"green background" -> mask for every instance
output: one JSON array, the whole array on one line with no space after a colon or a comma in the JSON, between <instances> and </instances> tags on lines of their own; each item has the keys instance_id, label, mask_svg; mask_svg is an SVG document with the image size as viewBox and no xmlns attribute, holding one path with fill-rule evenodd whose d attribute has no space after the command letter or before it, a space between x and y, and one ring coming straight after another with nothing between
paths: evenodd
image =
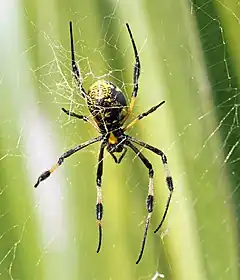
<instances>
[{"instance_id":1,"label":"green background","mask_svg":"<svg viewBox=\"0 0 240 280\"><path fill-rule=\"evenodd\" d=\"M22 280L83 279L161 279L183 280L217 279L239 280L239 252L240 182L239 95L238 76L240 72L240 9L236 0L208 1L148 0L118 0L16 1L1 1L0 8L0 188L0 279ZM126 21L130 24L140 55L142 68L139 93L132 118L163 100L167 103L153 114L140 122L128 133L161 149L167 154L175 188L169 213L163 227L157 234L152 233L162 217L168 194L163 167L159 158L147 151L142 151L154 165L155 175L155 206L144 255L139 265L135 264L140 248L146 214L145 202L148 183L148 172L132 151L128 152L120 166L115 164L107 153L104 160L103 190L104 198L103 240L101 253L96 254L97 238L97 228L95 220L95 206L96 198L95 177L99 144L94 145L69 158L53 175L35 190L33 186L41 172L52 166L63 152L97 135L97 131L90 125L78 120L70 119L60 111L62 107L81 114L90 115L71 77L69 33L69 20L73 23L77 59L86 89L99 78L110 80L121 88L129 101L131 95L134 58L130 40L125 25Z\"/></svg>"}]
</instances>

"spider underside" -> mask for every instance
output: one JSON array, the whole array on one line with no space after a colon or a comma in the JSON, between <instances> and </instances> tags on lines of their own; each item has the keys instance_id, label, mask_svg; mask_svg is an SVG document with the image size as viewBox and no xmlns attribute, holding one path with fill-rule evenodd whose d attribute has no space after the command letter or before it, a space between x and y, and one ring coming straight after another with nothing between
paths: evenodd
<instances>
[{"instance_id":1,"label":"spider underside","mask_svg":"<svg viewBox=\"0 0 240 280\"><path fill-rule=\"evenodd\" d=\"M144 234L140 252L136 263L138 264L142 257L145 246L149 225L153 209L154 196L153 179L154 171L150 162L135 145L136 144L151 151L160 156L166 173L166 183L169 190L169 195L162 218L158 226L154 232L156 233L161 227L167 214L171 199L173 190L173 182L167 164L167 158L163 152L159 149L143 142L124 133L138 121L145 117L159 108L165 101L162 102L141 114L126 126L124 124L133 110L138 92L138 82L140 74L140 61L136 45L129 25L126 24L134 52L135 58L135 62L133 76L133 90L130 105L128 106L124 95L119 88L112 83L104 80L99 80L92 85L87 93L83 87L79 69L76 63L75 58L73 37L72 22L70 22L70 32L72 69L72 73L80 90L81 94L86 101L90 112L92 115L97 126L100 136L87 141L69 150L60 156L56 164L50 169L42 173L39 177L34 187L38 187L39 183L49 177L63 162L67 158L78 151L96 142L101 142L98 159L96 183L97 187L96 217L98 222L99 234L97 253L100 251L102 240L102 228L101 223L103 215L102 188L101 188L103 169L104 150L107 150L118 165L121 162L129 147L136 154L146 167L149 173L149 178L148 193L146 201L146 206L148 214L146 220ZM88 117L74 113L62 108L63 112L70 116L89 122ZM119 154L118 158L115 154Z\"/></svg>"}]
</instances>

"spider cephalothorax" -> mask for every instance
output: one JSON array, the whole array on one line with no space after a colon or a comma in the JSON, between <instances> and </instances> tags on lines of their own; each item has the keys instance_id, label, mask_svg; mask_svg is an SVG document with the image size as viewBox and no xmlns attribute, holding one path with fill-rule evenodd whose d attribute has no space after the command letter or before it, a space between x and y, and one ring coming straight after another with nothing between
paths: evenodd
<instances>
[{"instance_id":1,"label":"spider cephalothorax","mask_svg":"<svg viewBox=\"0 0 240 280\"><path fill-rule=\"evenodd\" d=\"M159 108L165 101L162 102L139 115L127 125L124 124L133 110L138 91L138 81L140 74L140 62L137 50L129 25L126 24L133 48L135 57L135 61L133 77L133 90L130 105L128 106L124 95L120 89L112 83L104 80L99 80L90 87L88 92L83 88L79 70L75 61L72 25L70 21L70 34L72 62L72 72L78 86L83 97L86 101L89 109L96 123L100 136L92 139L69 150L60 156L56 164L50 169L42 173L39 177L34 187L38 187L39 183L49 177L51 173L55 171L64 161L68 157L80 150L94 143L101 141L97 169L97 176L96 180L97 190L96 217L98 222L99 234L99 240L97 250L98 253L101 247L102 237L102 227L101 223L103 215L102 190L101 187L102 181L104 152L105 148L113 158L116 163L120 163L129 148L139 157L148 170L149 176L149 180L147 200L147 207L148 215L146 220L145 229L139 256L136 262L137 264L141 260L143 253L150 221L153 209L154 194L153 181L153 170L152 165L142 153L134 144L140 145L144 148L149 150L160 156L166 172L166 183L169 190L169 194L164 213L160 223L155 232L159 230L165 219L171 199L173 190L173 184L171 175L167 166L167 159L164 153L157 148L143 142L124 133L137 122ZM89 122L88 117L74 113L62 108L63 111L70 116ZM116 154L119 154L117 158Z\"/></svg>"}]
</instances>

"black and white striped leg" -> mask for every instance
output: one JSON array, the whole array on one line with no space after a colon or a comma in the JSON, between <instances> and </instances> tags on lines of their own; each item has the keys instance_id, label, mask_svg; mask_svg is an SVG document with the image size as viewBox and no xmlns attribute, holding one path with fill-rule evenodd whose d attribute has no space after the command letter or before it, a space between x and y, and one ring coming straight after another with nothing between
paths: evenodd
<instances>
[{"instance_id":1,"label":"black and white striped leg","mask_svg":"<svg viewBox=\"0 0 240 280\"><path fill-rule=\"evenodd\" d=\"M104 150L105 146L106 148L106 144L104 141L101 145L99 154L97 172L97 177L96 181L97 189L97 193L96 212L96 216L98 224L99 234L99 238L97 250L97 254L99 252L101 248L102 238L102 227L101 223L103 215L103 210L102 195L102 191L101 187L103 170L103 166Z\"/></svg>"},{"instance_id":2,"label":"black and white striped leg","mask_svg":"<svg viewBox=\"0 0 240 280\"><path fill-rule=\"evenodd\" d=\"M139 263L141 259L143 254L147 236L149 226L153 210L154 194L153 178L154 172L152 166L152 165L144 155L140 152L138 148L137 148L130 142L126 142L126 145L130 147L136 154L141 160L148 169L149 171L149 177L148 194L146 202L146 206L147 208L148 214L145 225L145 229L140 253L136 263L137 264Z\"/></svg>"},{"instance_id":3,"label":"black and white striped leg","mask_svg":"<svg viewBox=\"0 0 240 280\"><path fill-rule=\"evenodd\" d=\"M52 168L44 172L39 176L35 185L34 184L35 189L40 183L42 181L48 178L50 175L52 173L63 163L64 159L68 157L82 149L92 144L102 140L103 136L99 136L83 143L72 149L71 149L60 156L56 164L52 166Z\"/></svg>"},{"instance_id":4,"label":"black and white striped leg","mask_svg":"<svg viewBox=\"0 0 240 280\"><path fill-rule=\"evenodd\" d=\"M169 190L169 194L168 199L166 204L164 213L160 222L158 226L155 230L154 233L156 233L161 227L166 217L168 211L172 196L173 190L173 182L167 162L167 158L165 154L160 150L157 148L145 143L144 142L130 136L128 136L128 140L129 140L153 152L161 157L163 165L165 170L166 178L166 183Z\"/></svg>"}]
</instances>

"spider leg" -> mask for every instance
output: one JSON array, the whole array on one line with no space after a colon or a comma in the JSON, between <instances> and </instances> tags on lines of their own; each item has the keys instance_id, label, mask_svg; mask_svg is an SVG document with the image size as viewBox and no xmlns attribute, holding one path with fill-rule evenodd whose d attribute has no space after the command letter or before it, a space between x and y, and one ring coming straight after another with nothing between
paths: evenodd
<instances>
[{"instance_id":1,"label":"spider leg","mask_svg":"<svg viewBox=\"0 0 240 280\"><path fill-rule=\"evenodd\" d=\"M79 115L73 112L69 112L71 111L64 109L66 108L62 108L62 111L68 115L69 116L75 117L79 119L86 121L84 122L89 122L89 121L88 117L81 115Z\"/></svg>"},{"instance_id":2,"label":"spider leg","mask_svg":"<svg viewBox=\"0 0 240 280\"><path fill-rule=\"evenodd\" d=\"M87 96L87 94L85 90L82 85L82 80L80 76L80 72L75 60L74 44L73 35L72 27L72 23L70 20L69 24L70 28L70 35L71 51L72 69L72 73L75 79L83 97L86 98Z\"/></svg>"},{"instance_id":3,"label":"spider leg","mask_svg":"<svg viewBox=\"0 0 240 280\"><path fill-rule=\"evenodd\" d=\"M133 85L134 83L133 90L130 105L128 113L126 116L124 122L128 117L129 115L132 111L135 104L136 98L138 93L138 89L139 85L138 82L140 74L140 70L141 68L139 56L135 42L129 25L127 22L126 25L131 41L134 52L135 58L134 70L133 75Z\"/></svg>"},{"instance_id":4,"label":"spider leg","mask_svg":"<svg viewBox=\"0 0 240 280\"><path fill-rule=\"evenodd\" d=\"M135 125L136 122L147 116L152 113L156 110L162 105L166 102L164 101L162 101L162 102L155 106L154 106L151 108L146 112L140 114L131 122L124 128L122 129L125 131L127 130L134 125Z\"/></svg>"},{"instance_id":5,"label":"spider leg","mask_svg":"<svg viewBox=\"0 0 240 280\"><path fill-rule=\"evenodd\" d=\"M62 111L68 115L69 116L71 116L85 121L94 126L94 128L96 128L100 134L100 131L97 125L96 124L96 123L90 121L88 117L81 115L79 115L73 112L69 112L71 111L64 109L66 108L62 108Z\"/></svg>"},{"instance_id":6,"label":"spider leg","mask_svg":"<svg viewBox=\"0 0 240 280\"><path fill-rule=\"evenodd\" d=\"M96 215L98 223L99 233L99 238L97 250L97 252L98 254L101 248L102 238L102 229L101 222L103 214L102 192L101 184L102 184L103 165L104 151L104 150L106 146L105 140L104 142L102 142L100 149L98 161L97 174L96 182L97 186L97 196L96 211Z\"/></svg>"},{"instance_id":7,"label":"spider leg","mask_svg":"<svg viewBox=\"0 0 240 280\"><path fill-rule=\"evenodd\" d=\"M122 148L124 149L123 152L119 158L117 158L114 154L110 152L110 154L113 158L116 164L120 164L125 155L127 151L127 148L125 147Z\"/></svg>"},{"instance_id":8,"label":"spider leg","mask_svg":"<svg viewBox=\"0 0 240 280\"><path fill-rule=\"evenodd\" d=\"M39 176L35 185L34 184L35 189L39 184L42 181L49 177L51 173L53 173L63 162L65 158L67 158L73 154L86 147L92 144L102 140L103 136L102 135L87 141L86 142L79 145L74 148L73 148L69 150L59 157L59 158L56 164L52 166L52 168L44 172Z\"/></svg>"},{"instance_id":9,"label":"spider leg","mask_svg":"<svg viewBox=\"0 0 240 280\"><path fill-rule=\"evenodd\" d=\"M145 143L144 142L130 136L127 136L129 140L151 151L160 156L165 169L166 176L166 180L167 186L169 190L169 194L168 199L166 204L164 213L160 222L158 226L155 230L154 233L156 233L161 227L166 217L168 211L172 196L173 190L173 182L167 163L167 158L165 154L160 150L157 148Z\"/></svg>"},{"instance_id":10,"label":"spider leg","mask_svg":"<svg viewBox=\"0 0 240 280\"><path fill-rule=\"evenodd\" d=\"M152 166L152 165L146 157L140 152L138 148L135 147L132 143L128 141L126 144L128 146L132 149L141 160L146 167L148 168L149 172L149 176L148 195L146 201L146 205L148 213L147 219L146 219L144 235L143 237L141 249L139 256L136 262L137 265L140 261L142 257L144 251L147 235L150 222L153 210L154 193L153 180L153 176L154 172Z\"/></svg>"}]
</instances>

